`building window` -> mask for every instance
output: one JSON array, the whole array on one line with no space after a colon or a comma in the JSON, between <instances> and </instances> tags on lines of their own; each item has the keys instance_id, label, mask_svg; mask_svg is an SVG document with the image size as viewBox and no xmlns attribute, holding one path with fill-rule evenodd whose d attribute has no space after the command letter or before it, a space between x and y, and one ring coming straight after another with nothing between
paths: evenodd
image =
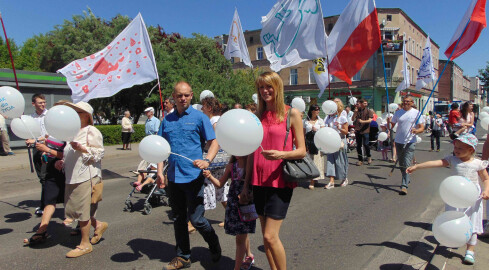
<instances>
[{"instance_id":1,"label":"building window","mask_svg":"<svg viewBox=\"0 0 489 270\"><path fill-rule=\"evenodd\" d=\"M330 33L331 32L333 28L333 24L331 23L329 23L328 26L328 33Z\"/></svg>"},{"instance_id":2,"label":"building window","mask_svg":"<svg viewBox=\"0 0 489 270\"><path fill-rule=\"evenodd\" d=\"M391 78L391 63L389 62L385 62L385 72L386 78Z\"/></svg>"},{"instance_id":3,"label":"building window","mask_svg":"<svg viewBox=\"0 0 489 270\"><path fill-rule=\"evenodd\" d=\"M250 46L252 43L253 45L253 37L252 35L249 39Z\"/></svg>"},{"instance_id":4,"label":"building window","mask_svg":"<svg viewBox=\"0 0 489 270\"><path fill-rule=\"evenodd\" d=\"M408 37L408 41L406 45L407 45L406 50L407 52L411 52L411 37Z\"/></svg>"},{"instance_id":5,"label":"building window","mask_svg":"<svg viewBox=\"0 0 489 270\"><path fill-rule=\"evenodd\" d=\"M353 76L352 81L360 81L361 79L361 71L358 72Z\"/></svg>"},{"instance_id":6,"label":"building window","mask_svg":"<svg viewBox=\"0 0 489 270\"><path fill-rule=\"evenodd\" d=\"M258 47L257 50L257 60L263 60L263 47Z\"/></svg>"},{"instance_id":7,"label":"building window","mask_svg":"<svg viewBox=\"0 0 489 270\"><path fill-rule=\"evenodd\" d=\"M392 15L387 15L387 21L392 21Z\"/></svg>"},{"instance_id":8,"label":"building window","mask_svg":"<svg viewBox=\"0 0 489 270\"><path fill-rule=\"evenodd\" d=\"M297 69L291 69L290 72L290 85L297 85L298 83L298 74Z\"/></svg>"},{"instance_id":9,"label":"building window","mask_svg":"<svg viewBox=\"0 0 489 270\"><path fill-rule=\"evenodd\" d=\"M417 72L415 75L414 71L415 73L414 66L411 71L412 77L411 84L415 84L416 79L417 77L416 78Z\"/></svg>"},{"instance_id":10,"label":"building window","mask_svg":"<svg viewBox=\"0 0 489 270\"><path fill-rule=\"evenodd\" d=\"M387 40L393 40L393 31L384 31L384 38Z\"/></svg>"},{"instance_id":11,"label":"building window","mask_svg":"<svg viewBox=\"0 0 489 270\"><path fill-rule=\"evenodd\" d=\"M309 84L316 84L316 82L314 74L314 68L309 68Z\"/></svg>"}]
</instances>

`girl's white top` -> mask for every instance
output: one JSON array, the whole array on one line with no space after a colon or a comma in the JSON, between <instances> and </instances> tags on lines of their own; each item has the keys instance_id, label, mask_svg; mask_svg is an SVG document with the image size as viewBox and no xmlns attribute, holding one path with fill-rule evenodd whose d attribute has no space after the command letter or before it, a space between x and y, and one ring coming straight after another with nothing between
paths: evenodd
<instances>
[{"instance_id":1,"label":"girl's white top","mask_svg":"<svg viewBox=\"0 0 489 270\"><path fill-rule=\"evenodd\" d=\"M342 139L345 138L345 135L340 132L338 128L338 124L341 126L346 123L348 122L346 112L344 111L339 115L341 116L335 115L329 115L325 120L325 126L332 128L337 131Z\"/></svg>"},{"instance_id":2,"label":"girl's white top","mask_svg":"<svg viewBox=\"0 0 489 270\"><path fill-rule=\"evenodd\" d=\"M307 118L303 120L303 125L307 133L311 131L312 131L313 126L314 128L315 126L318 131L321 127L324 127L324 122L319 116L316 121L313 123L310 122Z\"/></svg>"},{"instance_id":3,"label":"girl's white top","mask_svg":"<svg viewBox=\"0 0 489 270\"><path fill-rule=\"evenodd\" d=\"M481 180L477 172L483 170L489 165L489 161L484 161L475 158L471 161L466 162L462 162L458 157L452 155L444 158L450 165L451 175L457 175L465 177L475 184L478 189L480 195L481 191L480 182ZM472 223L473 228L473 232L478 234L483 233L483 206L482 199L479 199L474 206L471 207L466 213L469 217ZM468 208L454 208L450 206L446 205L446 210L465 212Z\"/></svg>"},{"instance_id":4,"label":"girl's white top","mask_svg":"<svg viewBox=\"0 0 489 270\"><path fill-rule=\"evenodd\" d=\"M212 126L213 125L218 122L218 121L220 118L220 116L214 116L210 118L210 122Z\"/></svg>"}]
</instances>

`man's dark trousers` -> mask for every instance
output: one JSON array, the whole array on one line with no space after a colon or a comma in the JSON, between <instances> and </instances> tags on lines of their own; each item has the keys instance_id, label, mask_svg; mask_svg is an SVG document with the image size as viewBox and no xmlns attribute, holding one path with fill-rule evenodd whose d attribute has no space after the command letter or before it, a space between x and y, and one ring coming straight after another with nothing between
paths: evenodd
<instances>
[{"instance_id":1,"label":"man's dark trousers","mask_svg":"<svg viewBox=\"0 0 489 270\"><path fill-rule=\"evenodd\" d=\"M358 160L363 162L368 160L364 160L363 155L362 149L362 145L364 146L366 158L370 158L371 157L369 143L369 133L362 134L359 132L355 132L355 137L357 146Z\"/></svg>"},{"instance_id":2,"label":"man's dark trousers","mask_svg":"<svg viewBox=\"0 0 489 270\"><path fill-rule=\"evenodd\" d=\"M189 220L192 224L202 236L209 246L210 251L214 253L220 248L218 236L208 221L204 216L205 211L204 206L204 178L202 173L198 178L189 183L185 183L181 184L170 181L168 183L168 191L171 207L176 219L174 223L174 228L176 243L177 256L186 259L190 259L190 244L187 221Z\"/></svg>"}]
</instances>

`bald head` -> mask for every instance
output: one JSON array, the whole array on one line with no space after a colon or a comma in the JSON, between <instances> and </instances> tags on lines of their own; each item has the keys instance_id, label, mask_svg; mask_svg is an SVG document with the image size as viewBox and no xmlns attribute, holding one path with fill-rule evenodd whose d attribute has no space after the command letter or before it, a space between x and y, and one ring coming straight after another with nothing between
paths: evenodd
<instances>
[{"instance_id":1,"label":"bald head","mask_svg":"<svg viewBox=\"0 0 489 270\"><path fill-rule=\"evenodd\" d=\"M181 81L177 83L176 82L173 93L172 95L179 114L183 113L190 105L191 100L193 96L193 92L190 85L187 82Z\"/></svg>"}]
</instances>

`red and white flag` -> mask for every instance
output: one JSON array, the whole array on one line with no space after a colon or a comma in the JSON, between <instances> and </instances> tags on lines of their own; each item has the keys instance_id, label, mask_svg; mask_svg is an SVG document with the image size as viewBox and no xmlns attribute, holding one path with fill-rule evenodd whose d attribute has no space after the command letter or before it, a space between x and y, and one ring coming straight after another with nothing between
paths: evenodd
<instances>
[{"instance_id":1,"label":"red and white flag","mask_svg":"<svg viewBox=\"0 0 489 270\"><path fill-rule=\"evenodd\" d=\"M453 50L453 56L448 60L453 60L462 54L470 48L477 40L483 28L485 28L487 24L486 21L486 14L485 12L486 0L472 0L470 5L451 40L447 49L444 54L449 58ZM454 52L454 48L456 44L457 46ZM457 41L460 39L459 43L457 45Z\"/></svg>"},{"instance_id":2,"label":"red and white flag","mask_svg":"<svg viewBox=\"0 0 489 270\"><path fill-rule=\"evenodd\" d=\"M67 82L72 91L72 102L87 101L94 98L108 97L117 93L121 90L137 84L141 84L158 79L158 74L150 40L145 24L140 13L131 22L110 44L100 51L93 54L82 59L75 60L63 68L56 71L61 73L67 78Z\"/></svg>"},{"instance_id":3,"label":"red and white flag","mask_svg":"<svg viewBox=\"0 0 489 270\"><path fill-rule=\"evenodd\" d=\"M352 85L351 78L356 75L374 52L378 49L381 44L380 31L375 3L373 0L351 0L345 9L341 14L327 39L327 43L328 57L330 62L329 67L330 74Z\"/></svg>"}]
</instances>

